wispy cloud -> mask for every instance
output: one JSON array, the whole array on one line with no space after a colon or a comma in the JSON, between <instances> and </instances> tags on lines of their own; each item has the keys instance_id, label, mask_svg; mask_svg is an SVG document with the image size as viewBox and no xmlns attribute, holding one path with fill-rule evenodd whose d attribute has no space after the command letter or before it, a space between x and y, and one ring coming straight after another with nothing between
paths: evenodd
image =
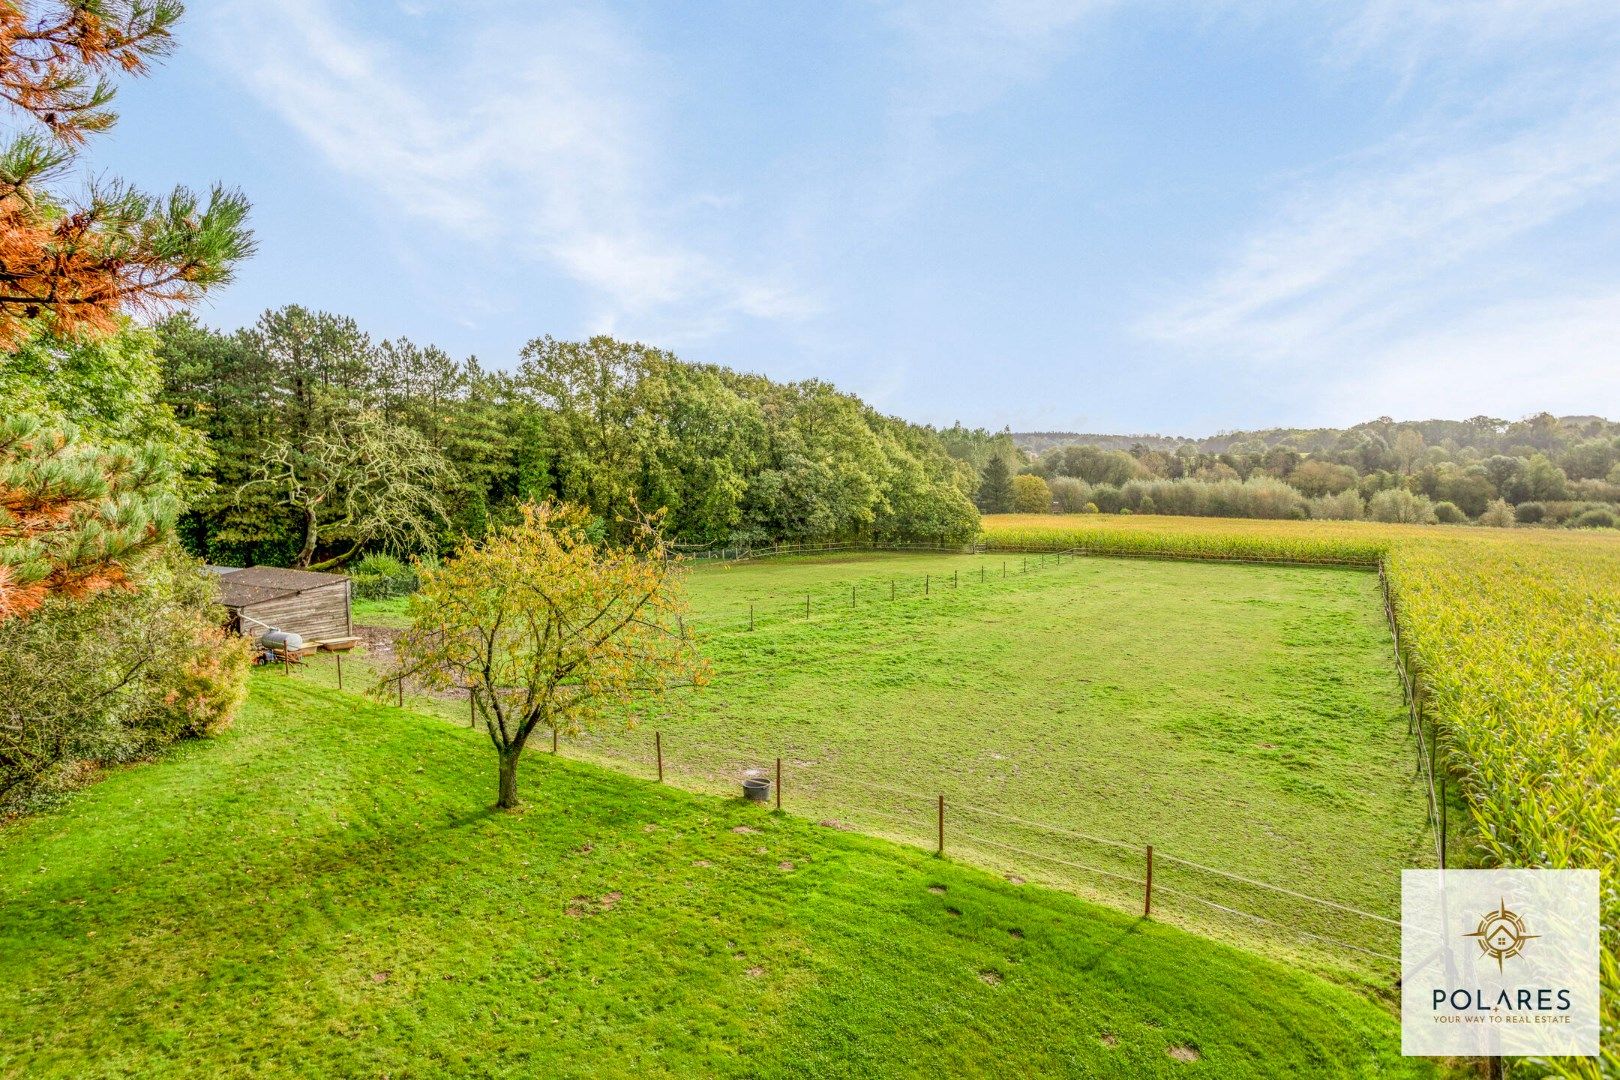
<instances>
[{"instance_id":1,"label":"wispy cloud","mask_svg":"<svg viewBox=\"0 0 1620 1080\"><path fill-rule=\"evenodd\" d=\"M614 328L618 322L714 329L739 316L772 319L801 317L813 305L773 269L746 265L722 244L695 242L662 190L660 120L654 103L667 96L667 72L607 15L588 8L534 14L523 4L486 4L477 18L443 19L433 49L413 49L370 28L347 25L314 0L289 0L275 5L241 2L213 11L221 69L241 83L361 191L437 235L460 237L517 277L538 261L562 271L596 298L598 328Z\"/></svg>"},{"instance_id":2,"label":"wispy cloud","mask_svg":"<svg viewBox=\"0 0 1620 1080\"><path fill-rule=\"evenodd\" d=\"M1144 333L1181 351L1240 366L1263 364L1351 400L1394 386L1427 391L1405 407L1450 412L1468 383L1453 383L1475 349L1496 390L1517 379L1516 393L1493 399L1535 408L1543 397L1560 398L1594 371L1599 327L1608 326L1614 307L1608 299L1568 300L1566 296L1607 296L1612 283L1548 269L1546 235L1620 191L1620 8L1579 0L1485 0L1469 4L1376 0L1355 11L1333 34L1329 64L1381 68L1396 76L1399 94L1417 96L1414 119L1384 141L1281 181L1271 207L1212 274L1144 320ZM1349 366L1377 380L1353 384L1320 375ZM1596 380L1587 392L1613 391L1612 382Z\"/></svg>"},{"instance_id":3,"label":"wispy cloud","mask_svg":"<svg viewBox=\"0 0 1620 1080\"><path fill-rule=\"evenodd\" d=\"M931 121L976 111L999 101L1016 88L1040 80L1065 53L1073 31L1085 18L1112 7L1112 0L993 0L965 5L941 0L900 0L888 9L890 21L900 36L902 48L900 59L901 77L892 100L893 112L904 122Z\"/></svg>"}]
</instances>

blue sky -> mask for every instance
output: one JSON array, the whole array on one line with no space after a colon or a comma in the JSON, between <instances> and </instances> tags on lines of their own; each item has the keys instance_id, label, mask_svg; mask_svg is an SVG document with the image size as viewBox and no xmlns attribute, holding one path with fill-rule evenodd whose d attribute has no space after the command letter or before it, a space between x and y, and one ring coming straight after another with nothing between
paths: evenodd
<instances>
[{"instance_id":1,"label":"blue sky","mask_svg":"<svg viewBox=\"0 0 1620 1080\"><path fill-rule=\"evenodd\" d=\"M1620 7L1611 0L1373 0L1052 2L592 3L197 0L180 31L180 51L149 79L124 86L120 127L96 144L87 164L153 188L225 180L251 196L261 253L201 313L214 326L237 327L268 307L296 302L352 315L377 337L405 336L506 368L528 338L609 332L777 378L824 377L895 414L931 423L1190 434L1273 424L1340 424L1371 418L1620 411Z\"/></svg>"}]
</instances>

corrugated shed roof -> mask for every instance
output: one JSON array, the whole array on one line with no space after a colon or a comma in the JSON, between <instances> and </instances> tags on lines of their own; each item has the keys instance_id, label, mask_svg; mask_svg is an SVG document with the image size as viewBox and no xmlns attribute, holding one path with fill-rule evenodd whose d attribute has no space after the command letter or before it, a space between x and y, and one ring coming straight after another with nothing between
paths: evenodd
<instances>
[{"instance_id":1,"label":"corrugated shed roof","mask_svg":"<svg viewBox=\"0 0 1620 1080\"><path fill-rule=\"evenodd\" d=\"M223 569L219 576L221 587L221 603L228 608L239 608L292 595L312 589L342 583L347 580L346 576L283 568L256 566L243 569Z\"/></svg>"}]
</instances>

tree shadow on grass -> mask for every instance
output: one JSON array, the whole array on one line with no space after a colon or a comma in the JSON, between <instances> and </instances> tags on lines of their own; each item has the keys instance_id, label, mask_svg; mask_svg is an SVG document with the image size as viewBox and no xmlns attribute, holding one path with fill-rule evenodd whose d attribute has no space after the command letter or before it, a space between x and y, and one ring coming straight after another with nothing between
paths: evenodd
<instances>
[{"instance_id":1,"label":"tree shadow on grass","mask_svg":"<svg viewBox=\"0 0 1620 1080\"><path fill-rule=\"evenodd\" d=\"M1090 971L1097 968L1134 935L1138 934L1142 927L1148 920L1139 917L1127 927L1088 951L1072 966L1079 971Z\"/></svg>"}]
</instances>

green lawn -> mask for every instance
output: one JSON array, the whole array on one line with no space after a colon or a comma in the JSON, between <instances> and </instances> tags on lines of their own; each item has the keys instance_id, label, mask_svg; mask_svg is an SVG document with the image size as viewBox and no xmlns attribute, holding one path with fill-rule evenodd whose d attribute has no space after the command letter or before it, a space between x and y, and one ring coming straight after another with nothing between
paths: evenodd
<instances>
[{"instance_id":1,"label":"green lawn","mask_svg":"<svg viewBox=\"0 0 1620 1080\"><path fill-rule=\"evenodd\" d=\"M653 775L653 730L663 733L666 777L695 789L731 793L744 773L783 758L785 806L796 813L923 845L935 844L937 793L947 795L947 845L965 859L1030 880L1045 880L1126 909L1140 904L1146 844L1155 845L1160 917L1333 974L1388 987L1398 970L1396 928L1167 861L1169 855L1393 918L1399 915L1399 869L1433 863L1433 842L1374 574L1359 571L1097 558L925 555L848 555L699 566L689 576L694 626L715 666L714 684L698 694L679 695L637 723L563 742L565 752ZM356 619L402 622L403 602L394 600ZM417 703L465 724L465 701ZM305 676L331 680L331 672L315 666ZM1055 833L998 816L1055 826ZM1232 915L1207 901L1269 920Z\"/></svg>"},{"instance_id":2,"label":"green lawn","mask_svg":"<svg viewBox=\"0 0 1620 1080\"><path fill-rule=\"evenodd\" d=\"M522 812L491 813L494 754L480 734L263 671L237 727L215 740L186 745L164 760L114 773L59 811L0 828L0 1076L306 1075L311 1076L838 1076L842 1075L1301 1076L1428 1075L1425 1062L1400 1058L1394 1017L1355 992L1211 941L897 846L533 752L525 762ZM1179 1047L1197 1052L1196 1063L1171 1058Z\"/></svg>"}]
</instances>

